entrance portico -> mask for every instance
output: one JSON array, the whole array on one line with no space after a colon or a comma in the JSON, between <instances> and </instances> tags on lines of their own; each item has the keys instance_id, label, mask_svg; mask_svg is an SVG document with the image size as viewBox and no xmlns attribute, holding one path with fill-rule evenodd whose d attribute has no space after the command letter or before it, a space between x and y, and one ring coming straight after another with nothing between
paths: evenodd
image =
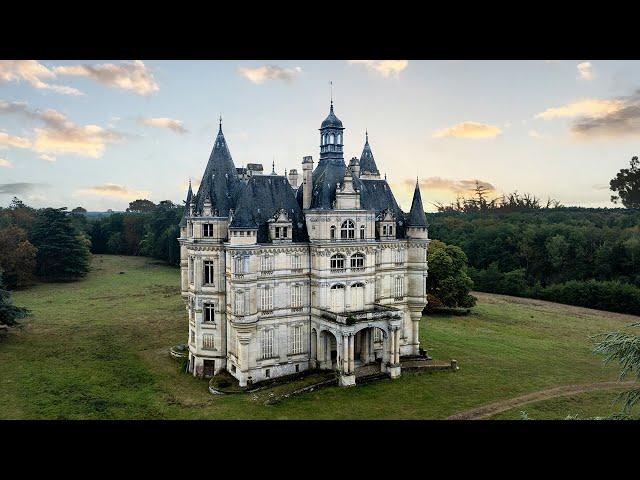
<instances>
[{"instance_id":1,"label":"entrance portico","mask_svg":"<svg viewBox=\"0 0 640 480\"><path fill-rule=\"evenodd\" d=\"M320 369L335 370L339 372L339 382L341 386L355 385L355 371L357 367L379 363L380 371L388 373L392 379L401 375L400 358L400 338L402 323L402 311L389 307L377 306L370 311L354 312L347 315L320 310L311 318L311 364Z\"/></svg>"}]
</instances>

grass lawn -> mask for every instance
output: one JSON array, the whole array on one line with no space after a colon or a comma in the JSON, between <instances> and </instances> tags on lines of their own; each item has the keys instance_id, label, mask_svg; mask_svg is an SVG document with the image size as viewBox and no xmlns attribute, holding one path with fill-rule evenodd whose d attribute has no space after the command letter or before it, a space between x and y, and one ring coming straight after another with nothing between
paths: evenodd
<instances>
[{"instance_id":1,"label":"grass lawn","mask_svg":"<svg viewBox=\"0 0 640 480\"><path fill-rule=\"evenodd\" d=\"M179 290L179 271L146 258L98 255L94 257L92 271L84 281L65 284L42 284L14 294L15 304L28 306L33 312L27 327L0 341L0 418L137 419L155 418L264 419L322 418L327 419L417 419L440 418L491 402L555 386L617 379L617 366L602 367L601 358L591 353L589 335L625 327L639 318L537 301L484 294L469 316L438 316L422 319L421 341L435 359L458 359L459 372L406 373L398 380L385 380L350 389L330 387L289 399L272 406L264 405L264 394L210 395L207 382L179 372L176 361L168 356L168 347L187 340L187 318ZM568 414L608 415L616 409L610 405L614 392L595 392L579 395L580 412L570 397L543 401L500 414L498 418L519 418L519 410L526 410L531 418L565 418Z\"/></svg>"}]
</instances>

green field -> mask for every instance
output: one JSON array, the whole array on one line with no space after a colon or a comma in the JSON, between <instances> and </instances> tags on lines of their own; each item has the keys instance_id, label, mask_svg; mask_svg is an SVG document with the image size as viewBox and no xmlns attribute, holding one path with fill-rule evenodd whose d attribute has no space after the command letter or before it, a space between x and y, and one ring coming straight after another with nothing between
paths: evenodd
<instances>
[{"instance_id":1,"label":"green field","mask_svg":"<svg viewBox=\"0 0 640 480\"><path fill-rule=\"evenodd\" d=\"M625 327L639 318L529 300L483 294L470 315L424 317L421 326L421 341L435 359L458 359L459 372L406 373L399 379L381 381L349 389L331 387L289 399L272 406L263 405L266 392L212 397L207 391L207 382L179 372L177 364L167 353L169 346L187 341L187 317L179 292L179 271L143 257L94 256L92 272L81 282L62 284L42 284L14 294L16 304L29 306L33 312L26 328L0 340L0 417L15 419L157 419L161 418L256 419L425 419L442 418L481 405L552 387L617 379L617 366L603 367L601 358L591 353L592 346L589 335ZM584 416L607 416L618 408L610 404L615 395L610 391L589 393L537 402L499 414L493 418L519 418L519 410L526 410L531 418L564 418L572 413Z\"/></svg>"}]
</instances>

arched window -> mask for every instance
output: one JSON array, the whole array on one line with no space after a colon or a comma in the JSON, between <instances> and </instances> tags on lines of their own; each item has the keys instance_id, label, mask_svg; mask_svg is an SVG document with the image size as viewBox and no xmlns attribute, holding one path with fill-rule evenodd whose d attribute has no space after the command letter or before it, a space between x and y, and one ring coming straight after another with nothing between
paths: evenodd
<instances>
[{"instance_id":1,"label":"arched window","mask_svg":"<svg viewBox=\"0 0 640 480\"><path fill-rule=\"evenodd\" d=\"M364 268L365 264L365 258L364 254L360 253L356 253L350 257L350 264L351 268Z\"/></svg>"},{"instance_id":2,"label":"arched window","mask_svg":"<svg viewBox=\"0 0 640 480\"><path fill-rule=\"evenodd\" d=\"M364 310L364 299L365 287L363 283L356 283L350 286L351 299L350 304L351 310L356 311L360 311Z\"/></svg>"},{"instance_id":3,"label":"arched window","mask_svg":"<svg viewBox=\"0 0 640 480\"><path fill-rule=\"evenodd\" d=\"M346 221L342 223L341 230L341 238L344 239L354 239L355 237L355 226L352 220L346 220Z\"/></svg>"},{"instance_id":4,"label":"arched window","mask_svg":"<svg viewBox=\"0 0 640 480\"><path fill-rule=\"evenodd\" d=\"M344 255L340 254L334 254L330 259L330 268L333 270L340 269L344 269L345 267L345 259Z\"/></svg>"},{"instance_id":5,"label":"arched window","mask_svg":"<svg viewBox=\"0 0 640 480\"><path fill-rule=\"evenodd\" d=\"M330 228L330 237L331 239L335 239L335 235L336 229L335 225L332 225Z\"/></svg>"},{"instance_id":6,"label":"arched window","mask_svg":"<svg viewBox=\"0 0 640 480\"><path fill-rule=\"evenodd\" d=\"M335 140L334 134L330 134L329 138L329 142L330 144L334 144L334 140Z\"/></svg>"},{"instance_id":7,"label":"arched window","mask_svg":"<svg viewBox=\"0 0 640 480\"><path fill-rule=\"evenodd\" d=\"M335 143L339 144L342 144L342 135L340 132L337 136L337 142Z\"/></svg>"},{"instance_id":8,"label":"arched window","mask_svg":"<svg viewBox=\"0 0 640 480\"><path fill-rule=\"evenodd\" d=\"M360 230L360 239L365 239L365 225L361 225Z\"/></svg>"}]
</instances>

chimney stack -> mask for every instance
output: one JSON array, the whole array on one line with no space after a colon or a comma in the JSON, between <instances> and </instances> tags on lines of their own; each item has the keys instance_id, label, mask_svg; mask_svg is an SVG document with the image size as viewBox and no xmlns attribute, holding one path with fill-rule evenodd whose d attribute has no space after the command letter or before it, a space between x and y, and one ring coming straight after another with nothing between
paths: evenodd
<instances>
[{"instance_id":1,"label":"chimney stack","mask_svg":"<svg viewBox=\"0 0 640 480\"><path fill-rule=\"evenodd\" d=\"M311 207L312 193L312 187L313 189L312 181L313 165L313 161L311 156L305 156L302 161L303 173L303 209L308 209Z\"/></svg>"},{"instance_id":2,"label":"chimney stack","mask_svg":"<svg viewBox=\"0 0 640 480\"><path fill-rule=\"evenodd\" d=\"M289 182L293 188L297 188L298 186L298 174L297 169L291 169L288 176Z\"/></svg>"}]
</instances>

